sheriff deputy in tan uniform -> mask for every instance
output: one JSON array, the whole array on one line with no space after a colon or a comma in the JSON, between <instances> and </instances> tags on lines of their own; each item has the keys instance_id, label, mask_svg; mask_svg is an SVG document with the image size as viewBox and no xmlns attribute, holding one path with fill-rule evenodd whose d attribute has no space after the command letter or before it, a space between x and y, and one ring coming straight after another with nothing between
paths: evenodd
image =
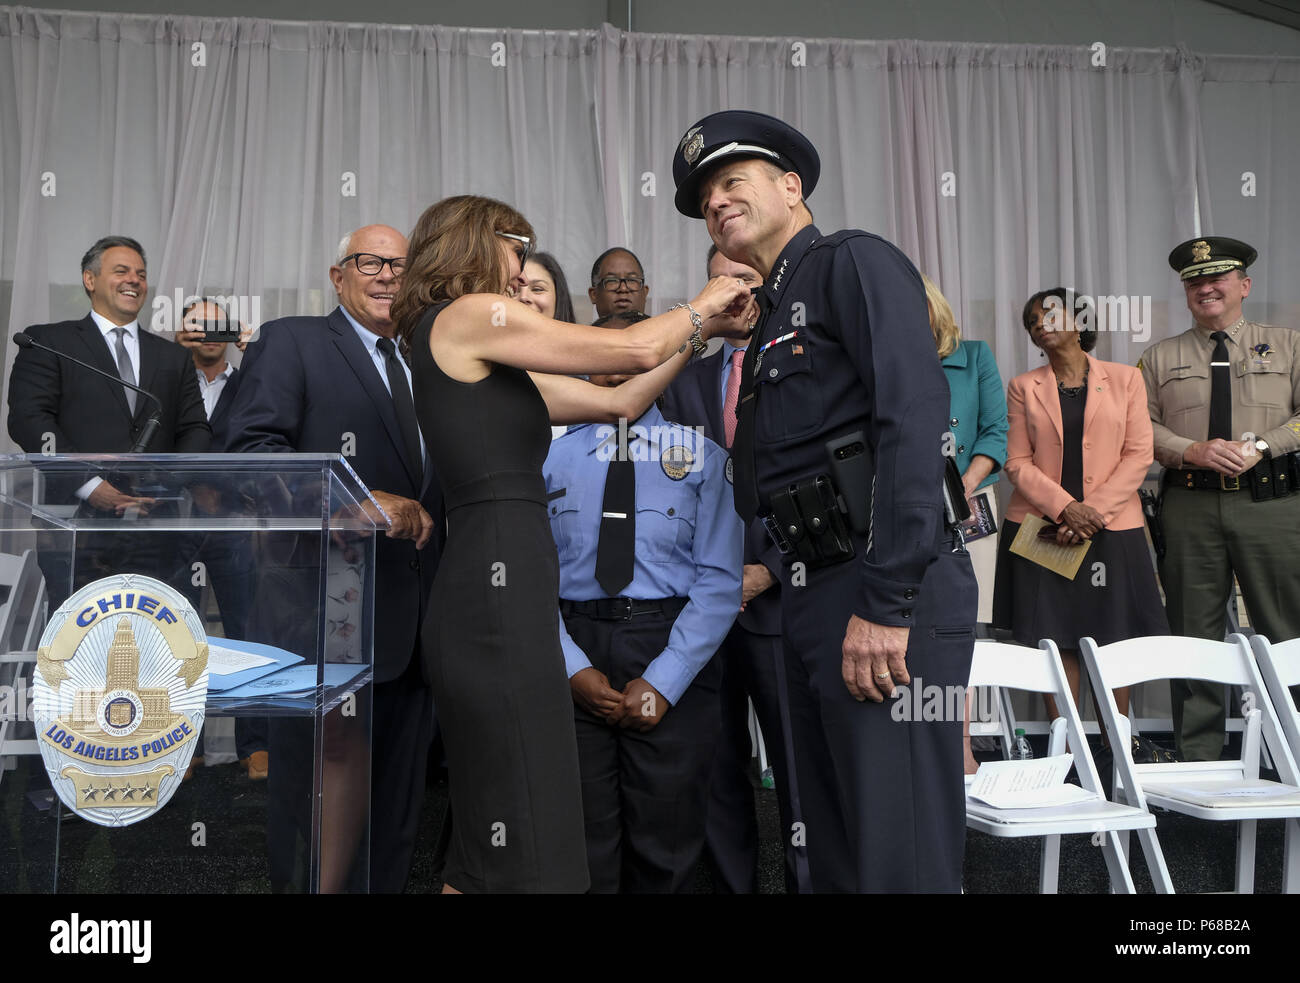
<instances>
[{"instance_id":1,"label":"sheriff deputy in tan uniform","mask_svg":"<svg viewBox=\"0 0 1300 983\"><path fill-rule=\"evenodd\" d=\"M1183 333L1150 346L1138 364L1146 384L1157 459L1166 467L1162 510L1167 549L1161 568L1170 626L1176 634L1222 640L1226 630L1226 607L1235 574L1240 584L1253 628L1275 642L1300 636L1300 579L1294 568L1300 552L1300 495L1294 494L1300 474L1300 334L1288 328L1266 326L1246 320L1241 307L1252 286L1246 271L1258 252L1244 242L1225 237L1204 237L1182 243L1171 252L1168 263L1180 274L1195 325ZM1218 760L1223 746L1225 714L1222 685L1195 680L1171 680L1173 719L1178 748L1185 760Z\"/></svg>"}]
</instances>

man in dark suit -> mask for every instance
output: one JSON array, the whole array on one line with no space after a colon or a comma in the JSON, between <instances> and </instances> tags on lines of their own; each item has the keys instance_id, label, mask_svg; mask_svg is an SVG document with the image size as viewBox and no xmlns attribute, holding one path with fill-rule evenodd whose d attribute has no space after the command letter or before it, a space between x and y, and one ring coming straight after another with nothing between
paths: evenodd
<instances>
[{"instance_id":1,"label":"man in dark suit","mask_svg":"<svg viewBox=\"0 0 1300 983\"><path fill-rule=\"evenodd\" d=\"M746 529L742 591L742 611L717 654L724 665L721 692L722 729L711 780L706 837L706 850L718 888L728 893L757 893L758 832L753 788L749 775L751 741L748 726L748 701L752 699L772 768L781 818L787 891L807 890L807 867L796 822L799 818L797 784L790 768L788 712L782 652L779 585L780 554L772 544L760 519ZM703 428L707 437L730 450L733 439L740 364L746 349L725 341L719 351L688 366L663 395L663 414L669 420ZM762 278L751 268L729 260L712 245L707 256L707 275L737 277L758 288Z\"/></svg>"},{"instance_id":2,"label":"man in dark suit","mask_svg":"<svg viewBox=\"0 0 1300 983\"><path fill-rule=\"evenodd\" d=\"M432 695L419 658L419 633L438 558L442 534L441 494L414 416L409 370L394 346L395 325L388 312L403 268L408 242L396 229L377 225L359 229L343 241L330 275L341 304L325 317L287 317L262 325L260 340L249 345L229 421L227 450L239 452L342 452L391 522L375 551L374 688L371 779L370 889L377 892L401 892L409 874L433 728ZM273 796L281 761L273 723L271 784ZM257 597L269 607L285 607L283 597L273 600L261 586ZM257 641L257 611L250 620L250 637Z\"/></svg>"},{"instance_id":3,"label":"man in dark suit","mask_svg":"<svg viewBox=\"0 0 1300 983\"><path fill-rule=\"evenodd\" d=\"M211 434L188 351L142 329L138 317L148 292L145 254L138 241L112 235L96 242L82 258L82 282L91 303L91 312L81 320L31 326L25 333L41 344L84 361L151 392L160 402L159 425L145 451L149 453L202 453L209 449ZM49 352L29 347L18 352L10 376L8 430L15 442L28 454L128 453L156 406L149 399ZM38 552L53 608L79 586L100 574L135 571L174 581L176 554L170 539L154 534L140 537L107 536L79 545L76 583L72 581L68 548L45 548ZM129 508L148 512L156 503L124 476L92 470L51 472L46 473L44 502L51 505L77 505L82 515L124 515Z\"/></svg>"}]
</instances>

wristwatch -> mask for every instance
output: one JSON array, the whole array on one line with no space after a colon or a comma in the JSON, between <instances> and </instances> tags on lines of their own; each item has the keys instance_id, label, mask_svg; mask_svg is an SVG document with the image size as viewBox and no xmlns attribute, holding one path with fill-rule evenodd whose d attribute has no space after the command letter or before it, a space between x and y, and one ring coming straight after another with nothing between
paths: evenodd
<instances>
[{"instance_id":1,"label":"wristwatch","mask_svg":"<svg viewBox=\"0 0 1300 983\"><path fill-rule=\"evenodd\" d=\"M688 311L694 330L690 336L689 340L695 355L702 356L707 353L707 344L702 337L703 317L688 303L679 303L669 308L669 313L678 309L684 309Z\"/></svg>"},{"instance_id":2,"label":"wristwatch","mask_svg":"<svg viewBox=\"0 0 1300 983\"><path fill-rule=\"evenodd\" d=\"M1267 442L1261 439L1256 439L1255 443L1255 447L1265 461L1271 459L1271 449L1267 443Z\"/></svg>"}]
</instances>

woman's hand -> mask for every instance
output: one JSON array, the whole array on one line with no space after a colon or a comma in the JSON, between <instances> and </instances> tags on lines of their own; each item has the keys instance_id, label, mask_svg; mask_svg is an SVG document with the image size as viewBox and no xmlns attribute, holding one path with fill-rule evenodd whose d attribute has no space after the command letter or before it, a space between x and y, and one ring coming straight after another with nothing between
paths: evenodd
<instances>
[{"instance_id":1,"label":"woman's hand","mask_svg":"<svg viewBox=\"0 0 1300 983\"><path fill-rule=\"evenodd\" d=\"M738 278L718 276L710 279L701 292L690 305L706 320L720 314L737 316L744 312L746 306L752 299L749 286Z\"/></svg>"},{"instance_id":2,"label":"woman's hand","mask_svg":"<svg viewBox=\"0 0 1300 983\"><path fill-rule=\"evenodd\" d=\"M1104 519L1096 509L1083 503L1076 501L1066 506L1061 514L1057 542L1062 545L1071 545L1088 540L1104 527Z\"/></svg>"}]
</instances>

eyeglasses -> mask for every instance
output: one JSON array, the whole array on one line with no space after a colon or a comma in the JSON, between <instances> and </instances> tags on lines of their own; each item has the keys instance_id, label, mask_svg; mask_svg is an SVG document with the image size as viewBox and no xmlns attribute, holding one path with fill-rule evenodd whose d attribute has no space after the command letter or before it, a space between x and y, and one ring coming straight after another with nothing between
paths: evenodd
<instances>
[{"instance_id":1,"label":"eyeglasses","mask_svg":"<svg viewBox=\"0 0 1300 983\"><path fill-rule=\"evenodd\" d=\"M340 261L339 266L345 266L349 260L355 261L355 265L359 272L368 276L375 276L380 273L384 265L388 265L394 277L400 277L404 272L406 265L406 257L397 257L387 258L367 253L355 253L345 257Z\"/></svg>"},{"instance_id":2,"label":"eyeglasses","mask_svg":"<svg viewBox=\"0 0 1300 983\"><path fill-rule=\"evenodd\" d=\"M535 245L529 237L517 234L499 231L495 231L498 236L509 239L521 244L521 247L517 247L515 250L520 262L521 268L526 264L533 254Z\"/></svg>"},{"instance_id":3,"label":"eyeglasses","mask_svg":"<svg viewBox=\"0 0 1300 983\"><path fill-rule=\"evenodd\" d=\"M608 275L596 281L593 285L608 291L618 290L621 285L625 285L632 291L640 290L644 285L645 281L644 277L636 275L626 276Z\"/></svg>"}]
</instances>

